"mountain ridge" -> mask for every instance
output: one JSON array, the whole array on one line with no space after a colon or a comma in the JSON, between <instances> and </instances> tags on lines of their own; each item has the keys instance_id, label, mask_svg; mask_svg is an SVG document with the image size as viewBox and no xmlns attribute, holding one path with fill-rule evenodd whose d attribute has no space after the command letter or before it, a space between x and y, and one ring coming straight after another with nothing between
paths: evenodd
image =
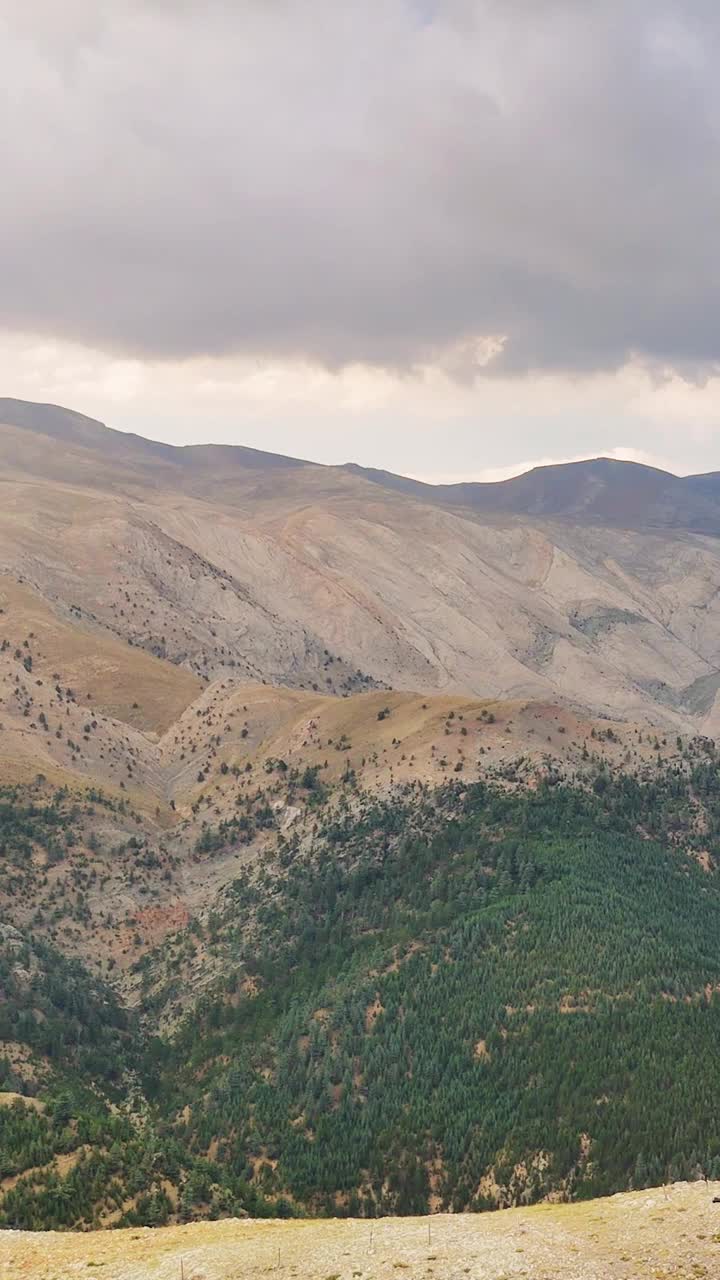
<instances>
[{"instance_id":1,"label":"mountain ridge","mask_svg":"<svg viewBox=\"0 0 720 1280\"><path fill-rule=\"evenodd\" d=\"M0 398L0 423L129 458L136 452L144 460L160 461L183 471L228 466L235 470L270 471L302 468L348 475L418 501L488 514L587 520L631 527L668 527L720 536L720 471L682 477L644 463L601 456L537 466L501 481L459 481L453 484L437 484L358 463L321 463L236 444L169 444L114 428L57 404Z\"/></svg>"},{"instance_id":2,"label":"mountain ridge","mask_svg":"<svg viewBox=\"0 0 720 1280\"><path fill-rule=\"evenodd\" d=\"M720 535L720 471L683 477L647 464L601 456L570 462L539 465L506 480L490 482L461 481L452 484L434 483L355 463L325 464L239 445L205 444L173 445L114 429L97 420L55 404L0 398L0 423L88 447L130 456L135 451L144 459L159 460L182 470L228 465L239 470L291 470L303 468L348 475L402 495L442 506L466 508L487 515L492 513L588 520L638 527L648 524Z\"/></svg>"},{"instance_id":3,"label":"mountain ridge","mask_svg":"<svg viewBox=\"0 0 720 1280\"><path fill-rule=\"evenodd\" d=\"M5 400L0 412L25 424L0 426L0 471L4 502L0 517L0 571L25 583L71 626L110 633L117 640L211 681L223 676L341 694L372 688L560 702L598 715L710 734L720 719L720 541L705 528L717 506L702 494L688 514L687 482L631 463L599 462L543 470L539 494L537 472L490 488L510 510L472 508L421 489L401 494L346 467L331 467L225 446L176 449L112 431L68 410ZM689 489L714 490L713 474L691 481ZM618 505L633 510L635 528L617 521ZM624 476L621 495L613 499L607 476ZM670 504L666 485L682 488Z\"/></svg>"},{"instance_id":4,"label":"mountain ridge","mask_svg":"<svg viewBox=\"0 0 720 1280\"><path fill-rule=\"evenodd\" d=\"M579 461L538 466L509 479L495 482L459 482L452 484L431 484L381 470L346 464L349 471L376 484L419 499L453 507L465 507L484 514L498 513L559 518L570 520L584 518L602 524L682 528L716 535L720 533L720 480L715 473L684 478L644 464L599 456Z\"/></svg>"}]
</instances>

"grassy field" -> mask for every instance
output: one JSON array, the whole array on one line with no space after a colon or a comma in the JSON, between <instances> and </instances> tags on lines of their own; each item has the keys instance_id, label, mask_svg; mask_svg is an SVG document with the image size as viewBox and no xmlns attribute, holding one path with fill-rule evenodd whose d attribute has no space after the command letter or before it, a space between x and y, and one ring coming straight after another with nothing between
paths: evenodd
<instances>
[{"instance_id":1,"label":"grassy field","mask_svg":"<svg viewBox=\"0 0 720 1280\"><path fill-rule=\"evenodd\" d=\"M4 1280L64 1280L96 1273L106 1280L250 1280L264 1276L302 1280L439 1280L599 1280L712 1280L720 1274L720 1206L712 1203L720 1184L682 1183L672 1187L617 1195L611 1198L573 1205L543 1205L488 1214L370 1220L262 1221L228 1220L161 1229L139 1229L83 1234L0 1232L0 1277Z\"/></svg>"}]
</instances>

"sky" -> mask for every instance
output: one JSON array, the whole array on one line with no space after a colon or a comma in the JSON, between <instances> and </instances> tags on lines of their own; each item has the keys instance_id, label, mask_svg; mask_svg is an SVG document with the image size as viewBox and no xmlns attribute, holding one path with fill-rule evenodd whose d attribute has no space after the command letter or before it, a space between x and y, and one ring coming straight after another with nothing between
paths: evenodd
<instances>
[{"instance_id":1,"label":"sky","mask_svg":"<svg viewBox=\"0 0 720 1280\"><path fill-rule=\"evenodd\" d=\"M501 478L534 464L602 454L652 463L682 473L720 468L720 6L709 0L296 0L0 0L0 394L65 404L117 427L176 443L221 440L329 462L356 461L438 481Z\"/></svg>"}]
</instances>

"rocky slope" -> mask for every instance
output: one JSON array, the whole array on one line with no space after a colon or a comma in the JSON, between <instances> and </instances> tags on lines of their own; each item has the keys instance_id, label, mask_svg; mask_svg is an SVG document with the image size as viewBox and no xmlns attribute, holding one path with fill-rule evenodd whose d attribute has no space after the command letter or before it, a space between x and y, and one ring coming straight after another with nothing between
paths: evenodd
<instances>
[{"instance_id":1,"label":"rocky slope","mask_svg":"<svg viewBox=\"0 0 720 1280\"><path fill-rule=\"evenodd\" d=\"M599 719L569 707L531 699L506 700L379 690L342 698L326 692L245 682L232 667L212 681L126 641L75 605L50 604L26 582L0 576L0 764L3 787L18 786L37 804L47 803L60 787L68 790L77 809L75 845L56 862L39 846L29 862L11 866L0 880L0 904L14 923L34 930L101 973L121 979L141 955L209 908L217 894L277 835L302 829L307 795L297 781L310 769L326 792L342 795L356 787L379 795L406 784L441 785L448 779L472 780L521 765L528 778L541 777L551 761L572 772L583 767L588 755L613 767L639 768L678 756L678 734L626 720ZM251 816L268 804L274 816L269 830L253 820L248 837L215 850L211 859L197 857L194 849L204 830L243 812ZM338 663L327 657L327 669L335 680Z\"/></svg>"},{"instance_id":2,"label":"rocky slope","mask_svg":"<svg viewBox=\"0 0 720 1280\"><path fill-rule=\"evenodd\" d=\"M492 697L556 700L600 714L712 734L720 715L720 543L715 535L716 487L712 476L684 481L626 463L596 463L536 473L469 495L403 482L403 493L354 469L323 467L241 449L206 446L179 450L114 432L67 410L0 401L0 475L4 494L0 522L0 568L23 581L74 627L107 634L210 680L232 673L242 679L343 694L375 687Z\"/></svg>"}]
</instances>

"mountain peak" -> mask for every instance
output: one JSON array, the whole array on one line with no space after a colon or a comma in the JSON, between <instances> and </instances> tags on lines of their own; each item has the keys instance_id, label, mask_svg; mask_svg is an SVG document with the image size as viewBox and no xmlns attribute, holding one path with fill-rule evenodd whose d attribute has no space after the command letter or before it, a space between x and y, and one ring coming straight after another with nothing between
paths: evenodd
<instances>
[{"instance_id":1,"label":"mountain peak","mask_svg":"<svg viewBox=\"0 0 720 1280\"><path fill-rule=\"evenodd\" d=\"M720 474L682 478L642 463L601 456L573 462L539 465L515 477L496 482L460 482L452 484L431 484L381 470L348 465L347 470L375 484L436 505L471 510L479 514L499 514L569 520L629 528L679 528L720 536Z\"/></svg>"}]
</instances>

